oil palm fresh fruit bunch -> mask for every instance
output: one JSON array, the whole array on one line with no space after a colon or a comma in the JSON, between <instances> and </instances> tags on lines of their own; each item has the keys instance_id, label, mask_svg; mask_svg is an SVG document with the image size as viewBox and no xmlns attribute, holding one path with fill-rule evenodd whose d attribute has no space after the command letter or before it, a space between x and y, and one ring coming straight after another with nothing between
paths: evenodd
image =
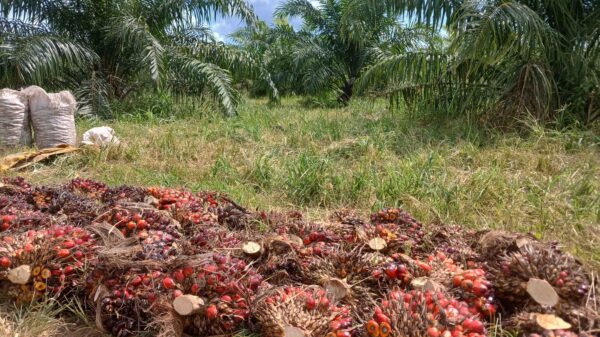
<instances>
[{"instance_id":1,"label":"oil palm fresh fruit bunch","mask_svg":"<svg viewBox=\"0 0 600 337\"><path fill-rule=\"evenodd\" d=\"M287 286L268 290L259 296L252 307L252 316L257 320L260 333L265 336L282 337L300 336L311 337L352 337L352 320L349 315L349 309L344 306L334 304L324 288L316 286Z\"/></svg>"},{"instance_id":2,"label":"oil palm fresh fruit bunch","mask_svg":"<svg viewBox=\"0 0 600 337\"><path fill-rule=\"evenodd\" d=\"M447 336L486 336L485 324L470 313L467 303L458 300L440 291L425 291L415 290L405 291L398 289L394 289L382 300L380 305L374 309L372 319L362 327L370 337L404 336L413 337L428 336L432 337Z\"/></svg>"}]
</instances>

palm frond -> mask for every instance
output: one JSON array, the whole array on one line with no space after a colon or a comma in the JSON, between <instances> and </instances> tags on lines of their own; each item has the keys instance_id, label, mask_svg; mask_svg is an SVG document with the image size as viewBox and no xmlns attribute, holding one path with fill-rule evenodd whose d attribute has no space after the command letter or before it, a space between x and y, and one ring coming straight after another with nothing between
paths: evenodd
<instances>
[{"instance_id":1,"label":"palm frond","mask_svg":"<svg viewBox=\"0 0 600 337\"><path fill-rule=\"evenodd\" d=\"M276 16L281 18L286 17L301 17L304 21L305 24L311 26L311 27L322 28L325 26L325 19L322 14L319 10L315 8L311 2L307 0L288 0L278 7L275 12Z\"/></svg>"},{"instance_id":2,"label":"palm frond","mask_svg":"<svg viewBox=\"0 0 600 337\"><path fill-rule=\"evenodd\" d=\"M2 82L20 85L33 84L40 84L47 80L60 78L66 73L77 71L84 71L89 68L98 60L98 56L84 45L60 37L45 35L35 35L33 36L18 37L5 41L0 47L0 68L3 74Z\"/></svg>"},{"instance_id":3,"label":"palm frond","mask_svg":"<svg viewBox=\"0 0 600 337\"><path fill-rule=\"evenodd\" d=\"M236 108L238 101L238 95L232 85L232 79L228 71L212 63L205 63L193 57L188 56L178 52L170 52L169 56L172 60L171 72L176 73L187 73L186 80L187 85L180 87L175 86L175 90L184 91L191 89L194 87L202 88L207 86L214 95L219 98L219 101L224 110L226 115L233 116L237 114Z\"/></svg>"},{"instance_id":4,"label":"palm frond","mask_svg":"<svg viewBox=\"0 0 600 337\"><path fill-rule=\"evenodd\" d=\"M153 81L159 83L164 66L163 65L164 48L158 37L153 35L150 28L142 18L136 18L129 16L125 16L112 19L113 23L107 28L107 39L116 41L121 46L121 50L127 48L133 48L141 53L142 57L141 61L146 67Z\"/></svg>"}]
</instances>

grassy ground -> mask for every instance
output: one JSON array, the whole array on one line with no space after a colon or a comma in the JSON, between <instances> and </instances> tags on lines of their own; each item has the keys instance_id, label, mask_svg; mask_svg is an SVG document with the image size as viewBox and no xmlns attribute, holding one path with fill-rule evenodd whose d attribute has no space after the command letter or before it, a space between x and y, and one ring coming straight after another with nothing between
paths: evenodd
<instances>
[{"instance_id":1,"label":"grassy ground","mask_svg":"<svg viewBox=\"0 0 600 337\"><path fill-rule=\"evenodd\" d=\"M212 189L227 192L242 204L261 209L300 209L313 217L324 217L334 209L345 207L355 208L365 213L384 206L402 206L424 222L440 221L478 228L500 228L515 231L531 232L540 238L563 241L567 248L598 269L600 262L600 133L591 131L556 132L533 126L527 135L491 133L464 121L443 122L416 120L398 112L389 112L382 103L356 102L347 108L307 108L297 99L287 99L279 106L269 107L265 101L250 100L244 104L239 117L231 119L208 113L202 116L161 119L149 109L138 108L135 114L114 120L79 120L79 134L93 126L108 125L114 128L122 141L122 147L101 151L87 150L77 154L61 157L48 164L38 164L28 171L9 174L23 176L37 184L57 183L79 176L101 180L110 184L157 185L184 187L194 190ZM101 336L84 315L73 315L78 309L46 305L21 309L0 306L0 336L17 335L27 337L50 337L63 335ZM60 312L71 318L79 316L79 321L75 326L55 317Z\"/></svg>"},{"instance_id":2,"label":"grassy ground","mask_svg":"<svg viewBox=\"0 0 600 337\"><path fill-rule=\"evenodd\" d=\"M540 238L560 241L584 260L600 266L600 133L589 131L556 132L533 126L527 136L512 134L493 134L464 121L445 122L416 120L398 112L389 112L383 103L356 102L347 108L305 108L298 99L287 99L279 106L269 107L265 101L250 100L243 104L239 118L228 119L212 114L166 120L155 117L125 116L113 121L81 120L78 126L80 133L93 126L108 125L114 128L124 144L119 148L99 152L91 151L57 159L50 165L37 165L34 170L19 173L35 183L49 184L80 176L101 180L113 185L121 184L179 186L195 190L213 189L227 192L242 204L263 209L300 209L317 218L335 208L350 207L366 212L385 206L402 206L425 222L440 221L478 228L499 228L533 233Z\"/></svg>"}]
</instances>

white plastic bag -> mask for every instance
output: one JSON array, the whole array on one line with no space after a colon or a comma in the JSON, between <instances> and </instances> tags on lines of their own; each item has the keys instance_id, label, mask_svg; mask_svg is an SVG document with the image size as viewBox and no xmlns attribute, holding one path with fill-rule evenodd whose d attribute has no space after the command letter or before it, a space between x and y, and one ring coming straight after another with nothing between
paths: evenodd
<instances>
[{"instance_id":1,"label":"white plastic bag","mask_svg":"<svg viewBox=\"0 0 600 337\"><path fill-rule=\"evenodd\" d=\"M48 94L44 89L36 86L32 86L22 90L28 99L36 146L40 149L54 147L66 144L76 146L76 133L74 115L76 108L76 101L73 95L68 91L63 91L59 93L52 93Z\"/></svg>"},{"instance_id":2,"label":"white plastic bag","mask_svg":"<svg viewBox=\"0 0 600 337\"><path fill-rule=\"evenodd\" d=\"M105 126L93 128L85 132L83 136L82 144L89 145L95 145L100 147L104 147L110 145L110 144L117 145L120 143L119 139L115 136L115 132L112 128Z\"/></svg>"},{"instance_id":3,"label":"white plastic bag","mask_svg":"<svg viewBox=\"0 0 600 337\"><path fill-rule=\"evenodd\" d=\"M30 146L32 141L31 129L29 121L29 112L27 99L21 92L9 89L2 89L0 92L0 147L12 147L21 145L26 146Z\"/></svg>"}]
</instances>

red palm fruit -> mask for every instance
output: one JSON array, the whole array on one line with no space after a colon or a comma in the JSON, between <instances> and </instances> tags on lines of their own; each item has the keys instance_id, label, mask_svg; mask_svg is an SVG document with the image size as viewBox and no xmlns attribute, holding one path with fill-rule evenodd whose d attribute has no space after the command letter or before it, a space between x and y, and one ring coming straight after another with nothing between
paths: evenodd
<instances>
[{"instance_id":1,"label":"red palm fruit","mask_svg":"<svg viewBox=\"0 0 600 337\"><path fill-rule=\"evenodd\" d=\"M326 297L324 296L320 298L319 302L319 306L322 308L328 308L330 304L330 300Z\"/></svg>"},{"instance_id":2,"label":"red palm fruit","mask_svg":"<svg viewBox=\"0 0 600 337\"><path fill-rule=\"evenodd\" d=\"M78 250L74 253L74 255L75 259L79 260L83 258L84 255L82 251Z\"/></svg>"},{"instance_id":3,"label":"red palm fruit","mask_svg":"<svg viewBox=\"0 0 600 337\"><path fill-rule=\"evenodd\" d=\"M179 290L175 290L173 293L173 297L174 299L183 295L183 292Z\"/></svg>"},{"instance_id":4,"label":"red palm fruit","mask_svg":"<svg viewBox=\"0 0 600 337\"><path fill-rule=\"evenodd\" d=\"M172 278L168 277L165 277L162 281L163 286L167 289L171 289L175 287L175 282Z\"/></svg>"},{"instance_id":5,"label":"red palm fruit","mask_svg":"<svg viewBox=\"0 0 600 337\"><path fill-rule=\"evenodd\" d=\"M132 220L136 222L142 219L141 215L139 213L135 213L132 218Z\"/></svg>"},{"instance_id":6,"label":"red palm fruit","mask_svg":"<svg viewBox=\"0 0 600 337\"><path fill-rule=\"evenodd\" d=\"M131 285L136 287L140 285L142 282L142 278L140 276L136 276L130 281Z\"/></svg>"},{"instance_id":7,"label":"red palm fruit","mask_svg":"<svg viewBox=\"0 0 600 337\"><path fill-rule=\"evenodd\" d=\"M69 256L70 255L70 251L67 249L59 249L57 253L57 255L61 258L65 258Z\"/></svg>"},{"instance_id":8,"label":"red palm fruit","mask_svg":"<svg viewBox=\"0 0 600 337\"><path fill-rule=\"evenodd\" d=\"M461 283L461 286L464 290L469 291L473 288L473 281L465 278Z\"/></svg>"},{"instance_id":9,"label":"red palm fruit","mask_svg":"<svg viewBox=\"0 0 600 337\"><path fill-rule=\"evenodd\" d=\"M438 337L440 336L440 332L438 328L434 327L430 327L427 329L427 333L429 337Z\"/></svg>"},{"instance_id":10,"label":"red palm fruit","mask_svg":"<svg viewBox=\"0 0 600 337\"><path fill-rule=\"evenodd\" d=\"M389 323L387 322L381 322L379 328L379 336L382 337L386 337L390 335L391 333L391 327Z\"/></svg>"},{"instance_id":11,"label":"red palm fruit","mask_svg":"<svg viewBox=\"0 0 600 337\"><path fill-rule=\"evenodd\" d=\"M213 304L209 306L208 307L206 311L206 315L209 319L213 319L217 318L218 314L218 311L217 307Z\"/></svg>"},{"instance_id":12,"label":"red palm fruit","mask_svg":"<svg viewBox=\"0 0 600 337\"><path fill-rule=\"evenodd\" d=\"M488 287L483 284L479 282L476 281L473 285L473 293L478 296L484 296L488 291Z\"/></svg>"},{"instance_id":13,"label":"red palm fruit","mask_svg":"<svg viewBox=\"0 0 600 337\"><path fill-rule=\"evenodd\" d=\"M194 273L194 269L191 267L185 267L187 268L183 268L183 273L185 276L186 277L191 277Z\"/></svg>"},{"instance_id":14,"label":"red palm fruit","mask_svg":"<svg viewBox=\"0 0 600 337\"><path fill-rule=\"evenodd\" d=\"M350 332L346 331L337 331L337 334L336 332L335 337L350 337L352 336Z\"/></svg>"},{"instance_id":15,"label":"red palm fruit","mask_svg":"<svg viewBox=\"0 0 600 337\"><path fill-rule=\"evenodd\" d=\"M420 261L417 261L417 265L423 270L426 272L430 272L432 269L431 265L428 264Z\"/></svg>"},{"instance_id":16,"label":"red palm fruit","mask_svg":"<svg viewBox=\"0 0 600 337\"><path fill-rule=\"evenodd\" d=\"M133 230L137 227L137 226L136 222L132 221L131 221L127 223L127 229L132 231Z\"/></svg>"},{"instance_id":17,"label":"red palm fruit","mask_svg":"<svg viewBox=\"0 0 600 337\"><path fill-rule=\"evenodd\" d=\"M11 262L9 258L5 256L1 258L0 259L0 266L4 268L9 268L11 266Z\"/></svg>"},{"instance_id":18,"label":"red palm fruit","mask_svg":"<svg viewBox=\"0 0 600 337\"><path fill-rule=\"evenodd\" d=\"M374 315L375 320L381 325L383 323L389 323L390 321L390 319L385 315L381 313Z\"/></svg>"},{"instance_id":19,"label":"red palm fruit","mask_svg":"<svg viewBox=\"0 0 600 337\"><path fill-rule=\"evenodd\" d=\"M74 247L75 247L75 242L71 240L68 240L63 242L62 247L66 249L70 249Z\"/></svg>"},{"instance_id":20,"label":"red palm fruit","mask_svg":"<svg viewBox=\"0 0 600 337\"><path fill-rule=\"evenodd\" d=\"M312 310L316 308L317 304L315 300L312 296L309 296L306 301L306 307L308 310Z\"/></svg>"},{"instance_id":21,"label":"red palm fruit","mask_svg":"<svg viewBox=\"0 0 600 337\"><path fill-rule=\"evenodd\" d=\"M28 243L24 246L25 252L30 253L34 250L34 246L32 244Z\"/></svg>"},{"instance_id":22,"label":"red palm fruit","mask_svg":"<svg viewBox=\"0 0 600 337\"><path fill-rule=\"evenodd\" d=\"M366 329L369 336L374 337L379 337L379 324L374 320L370 320L366 325Z\"/></svg>"},{"instance_id":23,"label":"red palm fruit","mask_svg":"<svg viewBox=\"0 0 600 337\"><path fill-rule=\"evenodd\" d=\"M147 227L147 223L146 220L142 219L138 220L136 225L137 229L142 230L146 228Z\"/></svg>"},{"instance_id":24,"label":"red palm fruit","mask_svg":"<svg viewBox=\"0 0 600 337\"><path fill-rule=\"evenodd\" d=\"M336 337L336 334L332 332L328 333L325 337Z\"/></svg>"},{"instance_id":25,"label":"red palm fruit","mask_svg":"<svg viewBox=\"0 0 600 337\"><path fill-rule=\"evenodd\" d=\"M464 279L463 276L459 275L455 275L453 278L452 282L455 287L459 287Z\"/></svg>"},{"instance_id":26,"label":"red palm fruit","mask_svg":"<svg viewBox=\"0 0 600 337\"><path fill-rule=\"evenodd\" d=\"M173 276L177 282L183 282L185 279L185 275L184 275L182 270L176 270L173 274Z\"/></svg>"},{"instance_id":27,"label":"red palm fruit","mask_svg":"<svg viewBox=\"0 0 600 337\"><path fill-rule=\"evenodd\" d=\"M485 333L485 329L484 325L481 321L477 320L473 320L473 321L471 324L471 331L479 334L483 334Z\"/></svg>"},{"instance_id":28,"label":"red palm fruit","mask_svg":"<svg viewBox=\"0 0 600 337\"><path fill-rule=\"evenodd\" d=\"M65 275L69 275L73 273L74 272L74 268L71 266L66 266L63 271Z\"/></svg>"},{"instance_id":29,"label":"red palm fruit","mask_svg":"<svg viewBox=\"0 0 600 337\"><path fill-rule=\"evenodd\" d=\"M191 287L191 293L194 294L198 294L199 290L200 290L200 286L198 284L194 283Z\"/></svg>"},{"instance_id":30,"label":"red palm fruit","mask_svg":"<svg viewBox=\"0 0 600 337\"><path fill-rule=\"evenodd\" d=\"M387 266L385 270L386 275L390 278L393 279L397 278L398 274L398 269L396 264L391 264Z\"/></svg>"}]
</instances>

